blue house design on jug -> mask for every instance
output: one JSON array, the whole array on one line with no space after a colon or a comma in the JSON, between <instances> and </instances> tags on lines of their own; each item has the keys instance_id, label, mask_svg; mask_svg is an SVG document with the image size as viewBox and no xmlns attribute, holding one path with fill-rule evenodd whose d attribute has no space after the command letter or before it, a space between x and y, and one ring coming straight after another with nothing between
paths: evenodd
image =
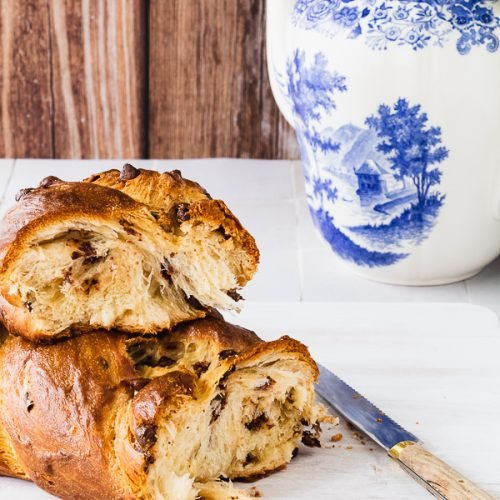
<instances>
[{"instance_id":1,"label":"blue house design on jug","mask_svg":"<svg viewBox=\"0 0 500 500\"><path fill-rule=\"evenodd\" d=\"M381 167L373 160L367 160L362 165L355 173L358 183L358 187L356 194L361 197L369 197L381 195L383 191L383 185L381 177Z\"/></svg>"}]
</instances>

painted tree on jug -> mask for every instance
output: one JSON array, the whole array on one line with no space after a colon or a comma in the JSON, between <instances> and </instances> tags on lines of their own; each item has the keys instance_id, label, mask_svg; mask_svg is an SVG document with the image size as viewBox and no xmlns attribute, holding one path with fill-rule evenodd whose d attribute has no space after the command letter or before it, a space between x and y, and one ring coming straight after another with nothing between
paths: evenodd
<instances>
[{"instance_id":1,"label":"painted tree on jug","mask_svg":"<svg viewBox=\"0 0 500 500\"><path fill-rule=\"evenodd\" d=\"M292 57L287 61L287 93L292 103L294 115L298 121L298 125L310 144L315 150L328 151L335 151L339 149L339 144L318 132L314 126L314 122L319 121L322 113L329 113L336 108L336 95L347 90L345 77L335 72L331 72L327 67L328 62L326 56L321 53L315 54L312 64L306 65L305 51L295 50Z\"/></svg>"},{"instance_id":2,"label":"painted tree on jug","mask_svg":"<svg viewBox=\"0 0 500 500\"><path fill-rule=\"evenodd\" d=\"M421 111L421 105L411 106L406 99L400 99L391 107L384 104L379 106L377 114L371 116L366 119L367 126L375 131L380 139L377 149L386 155L390 163L396 179L410 178L417 189L418 207L423 210L428 203L431 195L431 187L440 183L442 172L436 166L448 157L449 151L442 145L441 128L428 125L428 115ZM433 193L433 201L439 201L439 193Z\"/></svg>"}]
</instances>

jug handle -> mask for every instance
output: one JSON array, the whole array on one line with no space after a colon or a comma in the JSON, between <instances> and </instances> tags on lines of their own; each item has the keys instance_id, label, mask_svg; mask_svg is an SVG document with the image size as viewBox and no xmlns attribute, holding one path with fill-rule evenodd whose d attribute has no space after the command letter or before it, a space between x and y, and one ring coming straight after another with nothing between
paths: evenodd
<instances>
[{"instance_id":1,"label":"jug handle","mask_svg":"<svg viewBox=\"0 0 500 500\"><path fill-rule=\"evenodd\" d=\"M267 60L269 80L274 98L282 114L290 125L295 129L295 122L290 101L283 93L282 85L277 78L277 74L286 75L286 67L279 67L274 60L273 55L279 53L281 61L283 60L289 46L288 41L291 37L288 27L290 16L295 0L267 0L266 5L266 30Z\"/></svg>"}]
</instances>

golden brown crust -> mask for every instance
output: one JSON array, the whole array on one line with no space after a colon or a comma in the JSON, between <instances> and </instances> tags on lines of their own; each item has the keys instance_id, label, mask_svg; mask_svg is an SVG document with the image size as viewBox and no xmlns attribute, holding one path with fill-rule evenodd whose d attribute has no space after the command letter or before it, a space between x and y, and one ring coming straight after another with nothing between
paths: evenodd
<instances>
[{"instance_id":1,"label":"golden brown crust","mask_svg":"<svg viewBox=\"0 0 500 500\"><path fill-rule=\"evenodd\" d=\"M98 220L116 220L122 217L137 215L154 220L145 207L125 194L113 189L87 183L65 182L61 181L48 186L28 190L19 198L17 203L7 212L0 226L0 259L1 263L0 272L3 273L12 259L21 249L24 241L32 234L46 227L53 222L58 222L75 217L82 216Z\"/></svg>"},{"instance_id":2,"label":"golden brown crust","mask_svg":"<svg viewBox=\"0 0 500 500\"><path fill-rule=\"evenodd\" d=\"M200 379L194 365L199 358L188 356L192 343L198 343L200 349L208 349L216 363L214 372L229 373L234 365L244 366L246 362L264 360L267 355L288 355L305 362L317 376L317 369L305 346L287 337L269 343L261 342L253 332L226 323L223 319L214 316L177 326L171 335L160 337L138 337L134 340L146 340L168 350L182 342L181 355L167 373L161 373L164 356L136 359L137 351L130 351L130 339L117 333L101 331L61 341L51 345L36 345L17 337L9 337L0 348L0 376L3 382L0 388L0 436L3 431L19 462L15 469L12 463L3 469L0 454L0 472L14 476L20 470L47 491L62 498L83 499L136 498L144 483L158 419L165 418L186 399L196 398L196 387ZM123 419L127 426L115 424ZM228 350L234 351L225 356Z\"/></svg>"},{"instance_id":3,"label":"golden brown crust","mask_svg":"<svg viewBox=\"0 0 500 500\"><path fill-rule=\"evenodd\" d=\"M50 493L67 498L83 499L94 498L131 498L116 472L110 473L113 468L112 432L115 409L117 405L126 401L128 389L120 382L137 376L121 348L122 339L117 335L91 334L52 346L35 346L20 338L10 337L2 348L0 356L0 371L2 380L9 386L4 385L1 392L2 410L2 421L12 441L20 462L30 478Z\"/></svg>"},{"instance_id":4,"label":"golden brown crust","mask_svg":"<svg viewBox=\"0 0 500 500\"><path fill-rule=\"evenodd\" d=\"M196 182L183 178L179 170L161 173L155 171L143 169L137 169L126 163L121 172L115 169L92 175L83 182L90 182L122 191L134 199L155 208L167 210L180 203L188 203L211 198L207 191Z\"/></svg>"},{"instance_id":5,"label":"golden brown crust","mask_svg":"<svg viewBox=\"0 0 500 500\"><path fill-rule=\"evenodd\" d=\"M84 181L90 182L122 191L138 202L146 204L153 210L158 211L157 218L168 229L176 224L176 209L180 204L189 219L183 224L192 225L198 223L204 223L225 235L234 239L234 248L242 248L247 255L247 267L239 278L239 285L244 286L256 272L259 260L259 252L254 239L229 209L222 200L213 200L204 188L197 183L184 178L179 170L161 173L149 170L136 168L126 163L121 172L117 170L110 170L92 176Z\"/></svg>"},{"instance_id":6,"label":"golden brown crust","mask_svg":"<svg viewBox=\"0 0 500 500\"><path fill-rule=\"evenodd\" d=\"M72 325L71 331L65 330L56 334L52 332L39 332L33 329L31 314L16 297L11 295L7 283L10 264L22 254L30 240L34 239L42 231L55 223L73 222L78 219L102 223L120 228L138 224L160 239L163 233L148 208L118 190L83 182L67 182L59 181L48 184L42 181L41 187L25 190L18 199L18 203L8 211L0 225L0 315L9 332L33 340L40 341L73 335L76 331L85 332L93 330L87 325ZM204 317L205 311L193 311L192 318Z\"/></svg>"},{"instance_id":7,"label":"golden brown crust","mask_svg":"<svg viewBox=\"0 0 500 500\"><path fill-rule=\"evenodd\" d=\"M259 253L254 240L221 200L212 200L203 188L196 183L182 178L180 172L160 173L127 166L121 173L114 169L91 177L88 182L64 182L56 178L50 177L43 180L38 188L22 190L18 203L8 212L0 225L0 314L10 332L37 341L74 335L74 331L87 332L100 325L73 324L69 328L56 332L38 331L34 326L34 319L29 308L29 302L18 297L17 292L12 293L9 278L13 262L20 260L25 249L46 230L57 224L71 224L76 221L114 227L119 231L130 233L128 227L141 227L153 240L166 242L167 246L172 246L170 255L175 255L174 249L185 260L208 235L216 235L212 241L232 262L235 284L242 287L253 277L258 265ZM132 329L144 333L155 333L163 328L171 328L170 324L141 329L139 325L135 324L129 328L122 326L123 330L132 333ZM230 306L240 297L230 284L231 289L220 290L230 298L224 297ZM189 320L205 316L204 308L191 307ZM187 295L196 295L196 290L191 290ZM203 232L197 231L196 227L203 227ZM140 236L134 229L132 234ZM188 236L192 231L193 239ZM184 283L191 283L189 278Z\"/></svg>"}]
</instances>

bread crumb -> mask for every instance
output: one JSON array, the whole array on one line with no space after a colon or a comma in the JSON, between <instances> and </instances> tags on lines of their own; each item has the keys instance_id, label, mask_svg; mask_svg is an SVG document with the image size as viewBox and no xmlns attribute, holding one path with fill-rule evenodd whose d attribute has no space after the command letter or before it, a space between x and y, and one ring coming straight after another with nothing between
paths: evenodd
<instances>
[{"instance_id":1,"label":"bread crumb","mask_svg":"<svg viewBox=\"0 0 500 500\"><path fill-rule=\"evenodd\" d=\"M343 436L341 433L337 433L331 437L331 441L333 442L337 442L341 440L342 440Z\"/></svg>"},{"instance_id":2,"label":"bread crumb","mask_svg":"<svg viewBox=\"0 0 500 500\"><path fill-rule=\"evenodd\" d=\"M347 450L351 450L354 448L351 446L347 446L346 448Z\"/></svg>"},{"instance_id":3,"label":"bread crumb","mask_svg":"<svg viewBox=\"0 0 500 500\"><path fill-rule=\"evenodd\" d=\"M255 487L251 487L248 491L249 496L257 498L258 497L262 497L262 493Z\"/></svg>"}]
</instances>

